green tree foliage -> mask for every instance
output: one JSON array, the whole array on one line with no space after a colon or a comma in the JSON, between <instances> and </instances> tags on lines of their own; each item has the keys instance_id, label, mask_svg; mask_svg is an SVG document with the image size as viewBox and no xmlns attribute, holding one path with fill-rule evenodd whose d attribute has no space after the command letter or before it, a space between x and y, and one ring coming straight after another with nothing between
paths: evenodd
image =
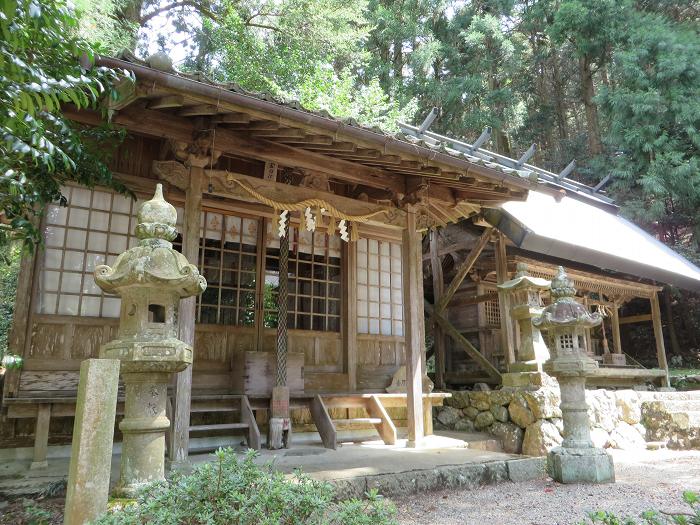
<instances>
[{"instance_id":1,"label":"green tree foliage","mask_svg":"<svg viewBox=\"0 0 700 525\"><path fill-rule=\"evenodd\" d=\"M21 251L19 246L15 243L0 247L0 359L0 367L3 363L3 357L7 354L8 346L8 339L13 317L16 292L16 286L20 263L20 257Z\"/></svg>"},{"instance_id":2,"label":"green tree foliage","mask_svg":"<svg viewBox=\"0 0 700 525\"><path fill-rule=\"evenodd\" d=\"M656 224L664 239L674 245L700 233L700 148L700 100L697 95L700 85L700 38L696 28L677 24L658 14L636 14L627 30L627 45L615 51L612 73L616 80L616 86L601 86L599 100L609 123L607 140L616 153L610 160L617 184L617 192L623 198L629 214L643 224Z\"/></svg>"},{"instance_id":3,"label":"green tree foliage","mask_svg":"<svg viewBox=\"0 0 700 525\"><path fill-rule=\"evenodd\" d=\"M107 149L107 145L116 143L114 133L101 129L88 131L74 126L61 115L61 105L70 104L78 108L95 106L101 97L110 95L117 73L105 68L84 69L79 62L89 66L93 58L93 48L75 34L77 23L75 17L63 1L43 2L36 0L0 0L0 134L0 209L3 213L0 228L0 246L15 237L23 239L27 247L40 240L35 218L41 216L45 203L60 199L60 184L67 180L75 180L87 185L101 184L117 186L98 152Z\"/></svg>"}]
</instances>

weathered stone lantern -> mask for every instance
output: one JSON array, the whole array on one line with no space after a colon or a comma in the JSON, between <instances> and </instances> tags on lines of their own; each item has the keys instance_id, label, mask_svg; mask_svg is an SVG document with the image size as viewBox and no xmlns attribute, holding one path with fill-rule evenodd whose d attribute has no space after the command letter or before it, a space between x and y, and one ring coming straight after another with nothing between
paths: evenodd
<instances>
[{"instance_id":1,"label":"weathered stone lantern","mask_svg":"<svg viewBox=\"0 0 700 525\"><path fill-rule=\"evenodd\" d=\"M173 249L171 241L178 235L175 227L177 216L175 208L163 199L162 188L158 183L153 199L144 203L139 211L136 232L139 244L118 256L113 268L103 265L95 269L95 281L105 292L116 294L122 297L118 338L104 345L99 356L103 358L119 359L125 388L125 416L119 427L123 434L120 476L116 491L121 495L132 496L138 487L151 481L164 479L165 432L171 424L166 416L167 387L172 373L184 370L192 361L192 348L178 339L178 310L180 299L203 293L207 282L182 254Z\"/></svg>"},{"instance_id":2,"label":"weathered stone lantern","mask_svg":"<svg viewBox=\"0 0 700 525\"><path fill-rule=\"evenodd\" d=\"M541 315L532 321L536 327L549 330L555 343L552 357L545 365L545 371L557 378L560 385L564 432L563 446L551 449L548 459L549 474L557 481L564 483L590 482L601 483L614 481L614 469L612 457L602 449L595 448L591 440L585 386L587 376L597 369L598 364L587 355L585 330L600 324L602 320L600 313L592 313L574 299L576 291L563 268L559 267L558 273L551 285L552 303L545 307Z\"/></svg>"},{"instance_id":3,"label":"weathered stone lantern","mask_svg":"<svg viewBox=\"0 0 700 525\"><path fill-rule=\"evenodd\" d=\"M546 383L543 371L543 364L549 359L550 355L539 329L533 325L532 320L542 313L541 293L550 287L550 280L529 276L526 263L518 263L516 275L510 280L498 285L499 290L511 294L511 312L513 319L518 322L520 336L516 362L509 367L509 373L502 375L503 387L539 387Z\"/></svg>"}]
</instances>

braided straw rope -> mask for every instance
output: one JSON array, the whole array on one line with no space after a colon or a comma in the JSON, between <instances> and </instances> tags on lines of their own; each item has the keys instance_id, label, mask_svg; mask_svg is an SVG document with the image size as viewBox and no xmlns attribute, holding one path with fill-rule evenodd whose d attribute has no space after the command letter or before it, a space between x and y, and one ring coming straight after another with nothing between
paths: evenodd
<instances>
[{"instance_id":1,"label":"braided straw rope","mask_svg":"<svg viewBox=\"0 0 700 525\"><path fill-rule=\"evenodd\" d=\"M387 210L380 210L362 215L349 215L344 213L322 199L314 198L310 199L306 199L296 203L286 202L279 202L264 196L246 183L237 179L231 175L228 175L227 182L233 182L237 184L247 192L259 202L277 210L300 211L304 211L308 208L323 208L333 217L353 222L365 222L373 217L387 212Z\"/></svg>"}]
</instances>

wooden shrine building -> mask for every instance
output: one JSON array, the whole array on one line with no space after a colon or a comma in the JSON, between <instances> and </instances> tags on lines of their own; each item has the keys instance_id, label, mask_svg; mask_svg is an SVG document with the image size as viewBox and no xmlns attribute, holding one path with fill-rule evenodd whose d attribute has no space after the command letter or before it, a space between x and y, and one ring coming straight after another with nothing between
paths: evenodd
<instances>
[{"instance_id":1,"label":"wooden shrine building","mask_svg":"<svg viewBox=\"0 0 700 525\"><path fill-rule=\"evenodd\" d=\"M452 330L467 343L448 354L436 345L439 384L461 372L459 361L466 354L494 379L499 375L498 352L478 340L467 341L453 316L442 313L467 275L479 275L478 285L462 303L486 305L494 280L505 280L516 259L506 249L507 225L494 219L513 203L525 203L534 192L551 198L579 194L609 207L611 201L598 191L528 165L526 156L513 160L483 150L484 134L473 145L443 138L427 131L434 113L419 127L405 126L394 136L258 93L250 93L233 84L219 85L165 67L129 59L99 58L97 64L128 70L136 79L121 83L119 99L104 102L113 123L128 132L112 162L111 171L138 197L136 201L107 189L67 185L63 190L67 205L49 205L42 224L46 246L22 263L9 351L23 357L23 368L6 372L3 389L0 446L15 446L33 438L36 465L46 460L47 443L67 442L72 426L80 361L98 356L100 346L115 337L121 305L118 298L103 294L92 278L95 266L112 263L117 255L135 244L134 228L137 208L162 182L166 199L178 208L180 237L174 242L205 277L209 285L200 298L183 301L180 312L180 338L194 346L194 364L175 378L171 391L169 455L179 461L188 455L190 436L244 431L249 446L260 446L259 425L267 425L273 388L279 386L282 361L293 428L318 430L325 446L335 448L339 427L371 424L387 444L396 441L396 424L407 424L409 443L432 431L431 405L441 403L446 394L430 393L423 386L426 365L424 308L445 334ZM454 241L471 243L466 260L453 259L458 277L436 295L436 305L424 303L423 244L434 269L445 267L444 255L455 251L440 242L435 229L467 228L476 236ZM66 107L65 115L84 126L102 124L101 112ZM655 300L656 283L624 283L624 290ZM505 340L505 367L515 351L512 333ZM485 315L507 317L507 300ZM406 384L392 386L403 367ZM604 301L618 301L618 294L603 293ZM477 258L485 248L492 260ZM431 243L421 238L429 230Z\"/></svg>"}]
</instances>

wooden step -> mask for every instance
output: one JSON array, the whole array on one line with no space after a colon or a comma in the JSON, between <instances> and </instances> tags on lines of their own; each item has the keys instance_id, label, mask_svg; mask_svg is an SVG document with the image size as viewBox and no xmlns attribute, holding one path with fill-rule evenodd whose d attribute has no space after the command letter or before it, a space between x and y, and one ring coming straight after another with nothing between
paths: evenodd
<instances>
[{"instance_id":1,"label":"wooden step","mask_svg":"<svg viewBox=\"0 0 700 525\"><path fill-rule=\"evenodd\" d=\"M191 413L197 413L220 412L239 412L241 407L233 406L229 406L225 405L193 403L190 410Z\"/></svg>"},{"instance_id":2,"label":"wooden step","mask_svg":"<svg viewBox=\"0 0 700 525\"><path fill-rule=\"evenodd\" d=\"M359 424L370 424L374 425L378 424L382 422L381 418L353 418L351 419L334 419L333 422L336 426L340 425Z\"/></svg>"},{"instance_id":3,"label":"wooden step","mask_svg":"<svg viewBox=\"0 0 700 525\"><path fill-rule=\"evenodd\" d=\"M246 423L227 423L223 424L216 424L200 425L190 426L189 429L190 432L200 432L216 430L237 430L248 429L249 425Z\"/></svg>"}]
</instances>

